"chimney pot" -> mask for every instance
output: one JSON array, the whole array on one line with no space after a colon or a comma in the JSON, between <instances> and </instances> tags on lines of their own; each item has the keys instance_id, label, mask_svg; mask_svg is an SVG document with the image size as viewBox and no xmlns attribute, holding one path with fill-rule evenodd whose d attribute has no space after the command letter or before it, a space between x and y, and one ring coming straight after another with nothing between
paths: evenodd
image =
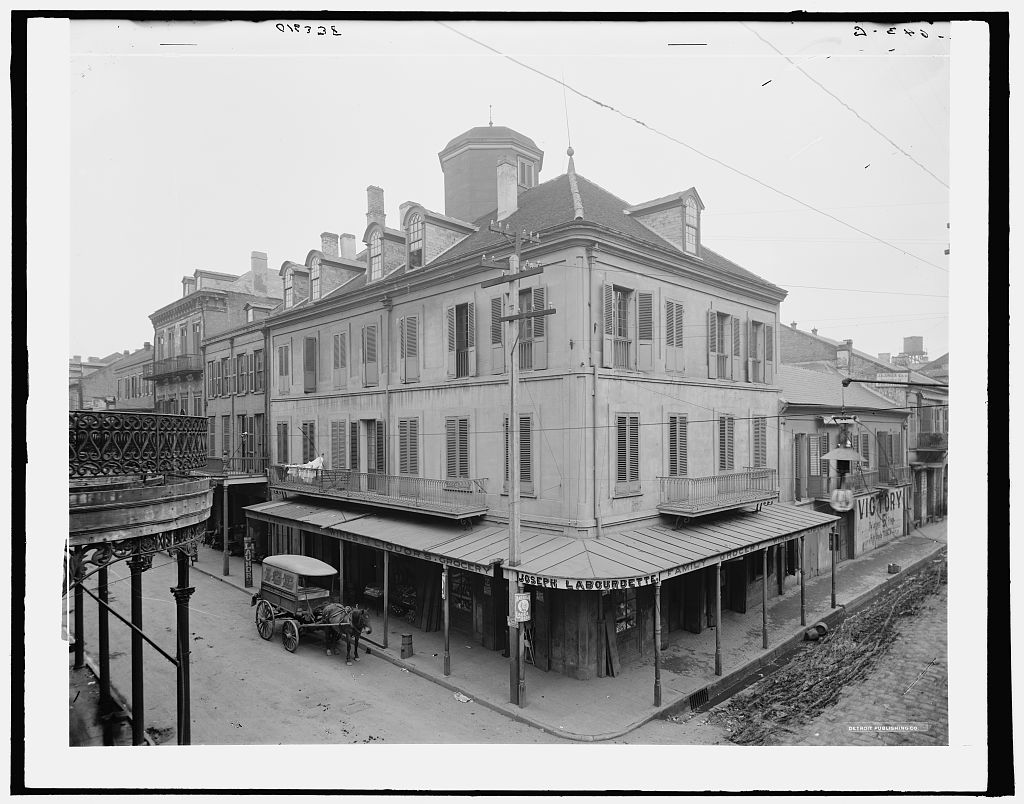
<instances>
[{"instance_id":1,"label":"chimney pot","mask_svg":"<svg viewBox=\"0 0 1024 804\"><path fill-rule=\"evenodd\" d=\"M340 240L339 235L329 232L324 232L321 234L322 252L327 257L338 257L340 254Z\"/></svg>"},{"instance_id":2,"label":"chimney pot","mask_svg":"<svg viewBox=\"0 0 1024 804\"><path fill-rule=\"evenodd\" d=\"M818 333L818 332L817 328L812 328L811 332L813 333L811 334L816 336Z\"/></svg>"},{"instance_id":3,"label":"chimney pot","mask_svg":"<svg viewBox=\"0 0 1024 804\"><path fill-rule=\"evenodd\" d=\"M382 228L385 224L384 197L384 192L381 187L370 185L367 189L367 226L377 222Z\"/></svg>"},{"instance_id":4,"label":"chimney pot","mask_svg":"<svg viewBox=\"0 0 1024 804\"><path fill-rule=\"evenodd\" d=\"M791 326L793 329L797 329L797 323L798 322L794 321L792 323L791 321Z\"/></svg>"},{"instance_id":5,"label":"chimney pot","mask_svg":"<svg viewBox=\"0 0 1024 804\"><path fill-rule=\"evenodd\" d=\"M150 349L152 344L150 343L152 342L146 341L148 342L144 342L143 347L145 349Z\"/></svg>"},{"instance_id":6,"label":"chimney pot","mask_svg":"<svg viewBox=\"0 0 1024 804\"><path fill-rule=\"evenodd\" d=\"M251 269L253 280L253 293L259 295L267 295L267 254L259 251L251 251Z\"/></svg>"},{"instance_id":7,"label":"chimney pot","mask_svg":"<svg viewBox=\"0 0 1024 804\"><path fill-rule=\"evenodd\" d=\"M124 349L123 352L123 356L128 356L130 352L129 351L128 349Z\"/></svg>"},{"instance_id":8,"label":"chimney pot","mask_svg":"<svg viewBox=\"0 0 1024 804\"><path fill-rule=\"evenodd\" d=\"M340 237L340 257L347 259L355 259L356 251L356 243L355 236L350 233L343 233Z\"/></svg>"},{"instance_id":9,"label":"chimney pot","mask_svg":"<svg viewBox=\"0 0 1024 804\"><path fill-rule=\"evenodd\" d=\"M518 207L518 180L516 166L506 158L502 158L497 165L496 177L497 187L497 221L503 220L516 212Z\"/></svg>"}]
</instances>

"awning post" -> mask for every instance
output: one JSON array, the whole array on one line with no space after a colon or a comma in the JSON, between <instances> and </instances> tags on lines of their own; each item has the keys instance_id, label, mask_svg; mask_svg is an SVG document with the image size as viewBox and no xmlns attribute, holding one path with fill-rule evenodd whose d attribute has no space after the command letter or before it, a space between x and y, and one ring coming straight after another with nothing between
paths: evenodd
<instances>
[{"instance_id":1,"label":"awning post","mask_svg":"<svg viewBox=\"0 0 1024 804\"><path fill-rule=\"evenodd\" d=\"M223 539L222 543L223 549L222 576L229 577L229 514L228 485L225 479L222 483L222 533Z\"/></svg>"},{"instance_id":2,"label":"awning post","mask_svg":"<svg viewBox=\"0 0 1024 804\"><path fill-rule=\"evenodd\" d=\"M722 565L719 561L716 565L715 584L715 610L716 614L715 621L715 674L721 677L722 673L721 634L722 623L721 618L721 579Z\"/></svg>"},{"instance_id":3,"label":"awning post","mask_svg":"<svg viewBox=\"0 0 1024 804\"><path fill-rule=\"evenodd\" d=\"M831 608L836 608L836 556L838 545L838 531L832 530L829 540L830 544L831 564Z\"/></svg>"},{"instance_id":4,"label":"awning post","mask_svg":"<svg viewBox=\"0 0 1024 804\"><path fill-rule=\"evenodd\" d=\"M805 564L806 560L805 551L805 538L802 534L799 539L800 543L800 601L800 620L801 626L806 626L805 598Z\"/></svg>"},{"instance_id":5,"label":"awning post","mask_svg":"<svg viewBox=\"0 0 1024 804\"><path fill-rule=\"evenodd\" d=\"M132 745L145 745L145 724L143 665L143 643L141 632L143 626L142 573L147 567L147 560L143 556L135 555L126 562L130 571L131 623L134 627L131 636L132 741Z\"/></svg>"},{"instance_id":6,"label":"awning post","mask_svg":"<svg viewBox=\"0 0 1024 804\"><path fill-rule=\"evenodd\" d=\"M654 666L655 674L654 697L654 705L659 708L662 704L661 663L661 580L659 576L655 581L654 631Z\"/></svg>"},{"instance_id":7,"label":"awning post","mask_svg":"<svg viewBox=\"0 0 1024 804\"><path fill-rule=\"evenodd\" d=\"M761 550L762 566L762 648L768 649L768 616L767 611L768 605L767 582L767 547Z\"/></svg>"},{"instance_id":8,"label":"awning post","mask_svg":"<svg viewBox=\"0 0 1024 804\"><path fill-rule=\"evenodd\" d=\"M450 675L450 638L449 634L450 622L450 615L449 598L450 598L448 565L442 565L442 589L443 611L444 639L444 655L443 660L445 677Z\"/></svg>"},{"instance_id":9,"label":"awning post","mask_svg":"<svg viewBox=\"0 0 1024 804\"><path fill-rule=\"evenodd\" d=\"M388 646L389 618L389 551L383 548L383 566L384 570L383 587L383 637L382 644L385 650Z\"/></svg>"}]
</instances>

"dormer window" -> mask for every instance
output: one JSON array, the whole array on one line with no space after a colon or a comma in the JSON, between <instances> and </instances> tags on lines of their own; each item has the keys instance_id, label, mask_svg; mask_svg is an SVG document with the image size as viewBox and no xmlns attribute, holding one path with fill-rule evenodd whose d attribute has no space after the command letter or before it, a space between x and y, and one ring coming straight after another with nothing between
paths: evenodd
<instances>
[{"instance_id":1,"label":"dormer window","mask_svg":"<svg viewBox=\"0 0 1024 804\"><path fill-rule=\"evenodd\" d=\"M246 313L246 320L248 324L254 321L254 308L247 308Z\"/></svg>"},{"instance_id":2,"label":"dormer window","mask_svg":"<svg viewBox=\"0 0 1024 804\"><path fill-rule=\"evenodd\" d=\"M423 216L416 212L410 217L407 228L408 256L408 269L414 269L423 266L424 221Z\"/></svg>"},{"instance_id":3,"label":"dormer window","mask_svg":"<svg viewBox=\"0 0 1024 804\"><path fill-rule=\"evenodd\" d=\"M293 304L293 273L289 270L284 277L284 304L285 308L290 308Z\"/></svg>"},{"instance_id":4,"label":"dormer window","mask_svg":"<svg viewBox=\"0 0 1024 804\"><path fill-rule=\"evenodd\" d=\"M685 252L692 254L697 255L699 238L698 229L698 208L695 200L691 197L686 199L685 204Z\"/></svg>"},{"instance_id":5,"label":"dormer window","mask_svg":"<svg viewBox=\"0 0 1024 804\"><path fill-rule=\"evenodd\" d=\"M370 281L374 281L382 277L383 259L382 250L383 252L382 235L379 229L373 232L370 238L369 247L370 271Z\"/></svg>"},{"instance_id":6,"label":"dormer window","mask_svg":"<svg viewBox=\"0 0 1024 804\"><path fill-rule=\"evenodd\" d=\"M534 161L518 157L518 184L526 189L534 187L536 182L535 171L535 166Z\"/></svg>"},{"instance_id":7,"label":"dormer window","mask_svg":"<svg viewBox=\"0 0 1024 804\"><path fill-rule=\"evenodd\" d=\"M311 297L313 301L320 299L321 289L320 277L321 271L321 262L319 256L314 256L311 262L310 269Z\"/></svg>"}]
</instances>

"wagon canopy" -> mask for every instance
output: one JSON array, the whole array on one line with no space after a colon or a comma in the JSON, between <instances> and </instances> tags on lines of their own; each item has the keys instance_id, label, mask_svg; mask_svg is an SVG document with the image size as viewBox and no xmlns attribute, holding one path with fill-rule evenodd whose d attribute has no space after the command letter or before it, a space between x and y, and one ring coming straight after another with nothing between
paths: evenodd
<instances>
[{"instance_id":1,"label":"wagon canopy","mask_svg":"<svg viewBox=\"0 0 1024 804\"><path fill-rule=\"evenodd\" d=\"M308 556L298 555L276 555L265 557L262 563L266 566L276 567L289 572L305 576L327 576L337 574L337 569L322 561Z\"/></svg>"}]
</instances>

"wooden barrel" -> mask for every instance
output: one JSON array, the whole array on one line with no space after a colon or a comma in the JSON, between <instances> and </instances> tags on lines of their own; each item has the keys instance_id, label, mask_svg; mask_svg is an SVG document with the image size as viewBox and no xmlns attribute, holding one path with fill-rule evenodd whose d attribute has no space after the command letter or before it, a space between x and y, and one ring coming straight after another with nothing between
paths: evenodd
<instances>
[{"instance_id":1,"label":"wooden barrel","mask_svg":"<svg viewBox=\"0 0 1024 804\"><path fill-rule=\"evenodd\" d=\"M401 658L407 658L413 655L413 651L412 634L401 634Z\"/></svg>"}]
</instances>

